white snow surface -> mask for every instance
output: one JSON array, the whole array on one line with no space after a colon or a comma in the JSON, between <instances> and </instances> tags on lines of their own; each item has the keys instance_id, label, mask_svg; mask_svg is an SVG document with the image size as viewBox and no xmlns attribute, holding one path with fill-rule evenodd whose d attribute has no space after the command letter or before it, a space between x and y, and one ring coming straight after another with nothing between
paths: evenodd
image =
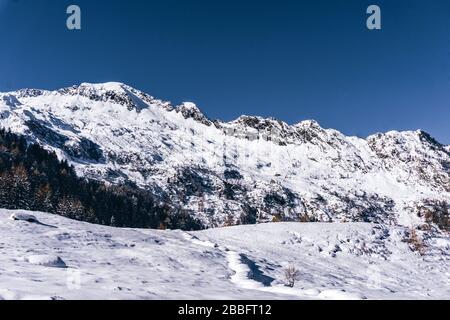
<instances>
[{"instance_id":1,"label":"white snow surface","mask_svg":"<svg viewBox=\"0 0 450 320\"><path fill-rule=\"evenodd\" d=\"M375 225L368 223L275 223L214 229L198 232L167 231L112 228L75 221L46 213L32 212L42 224L8 219L15 212L0 209L0 299L379 299L450 299L450 239L448 235L436 235L426 239L426 254L422 256L413 251L403 240L406 229L398 226ZM293 264L300 272L300 278L293 288L284 286L283 268Z\"/></svg>"},{"instance_id":2,"label":"white snow surface","mask_svg":"<svg viewBox=\"0 0 450 320\"><path fill-rule=\"evenodd\" d=\"M130 180L164 198L187 209L207 226L212 227L240 223L239 219L246 214L245 207L255 207L258 222L266 222L281 214L282 220L349 221L391 222L409 226L423 223L424 208L441 208L450 203L450 151L422 131L392 132L374 135L367 138L348 137L335 130L321 128L317 122L308 120L292 125L273 119L244 116L232 122L210 121L195 104L188 102L175 106L121 83L90 84L84 83L78 86L52 91L28 89L0 94L0 126L26 136L30 141L39 143L74 165L79 175L115 183ZM185 189L187 181L191 182L193 177L199 181L194 193Z\"/></svg>"}]
</instances>

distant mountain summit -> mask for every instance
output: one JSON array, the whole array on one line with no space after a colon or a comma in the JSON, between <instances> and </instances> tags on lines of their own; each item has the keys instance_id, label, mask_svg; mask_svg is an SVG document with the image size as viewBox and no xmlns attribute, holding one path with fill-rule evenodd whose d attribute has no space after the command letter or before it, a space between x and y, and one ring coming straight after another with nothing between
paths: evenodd
<instances>
[{"instance_id":1,"label":"distant mountain summit","mask_svg":"<svg viewBox=\"0 0 450 320\"><path fill-rule=\"evenodd\" d=\"M317 122L310 120L293 125L274 119L244 116L229 122L208 119L195 104L187 102L176 106L121 83L83 84L54 91L27 89L0 94L0 126L56 152L60 159L69 161L75 168L78 175L115 184L130 182L149 190L163 203L182 209L209 227L248 223L275 221L360 221L393 223L445 229L449 227L450 193L450 147L441 144L424 131L392 132L376 134L365 139L346 136L335 130L322 128Z\"/></svg>"}]
</instances>

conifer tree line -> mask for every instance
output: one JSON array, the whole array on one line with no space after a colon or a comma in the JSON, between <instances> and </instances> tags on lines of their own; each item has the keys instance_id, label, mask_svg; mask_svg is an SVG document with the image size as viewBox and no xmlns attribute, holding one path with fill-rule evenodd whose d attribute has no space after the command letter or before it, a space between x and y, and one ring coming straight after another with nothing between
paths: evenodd
<instances>
[{"instance_id":1,"label":"conifer tree line","mask_svg":"<svg viewBox=\"0 0 450 320\"><path fill-rule=\"evenodd\" d=\"M118 186L114 185L107 185L103 182L81 178L76 175L74 168L65 161L60 161L54 153L46 150L37 144L29 144L24 137L0 128L0 208L11 209L21 209L46 212L56 214L76 220L119 227L197 230L202 228L201 224L190 216L187 212L159 203L149 191L141 189L131 184Z\"/></svg>"}]
</instances>

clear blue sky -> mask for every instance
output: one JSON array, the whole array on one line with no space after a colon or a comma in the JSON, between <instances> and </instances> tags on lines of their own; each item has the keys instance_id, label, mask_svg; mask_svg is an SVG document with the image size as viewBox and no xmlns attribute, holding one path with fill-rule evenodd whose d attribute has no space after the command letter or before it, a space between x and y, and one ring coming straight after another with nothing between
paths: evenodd
<instances>
[{"instance_id":1,"label":"clear blue sky","mask_svg":"<svg viewBox=\"0 0 450 320\"><path fill-rule=\"evenodd\" d=\"M352 135L366 136L375 132L396 129L403 130L423 128L444 143L450 143L450 0L327 0L213 0L70 0L0 0L0 92L26 87L52 89L85 82L119 81L124 82L158 97L175 102L194 101L209 117L230 120L242 114L272 116L293 124L305 119L315 119L325 127L331 127ZM382 8L383 31L366 30L366 8L371 4L378 4ZM82 10L82 31L66 30L66 7L71 4L79 4Z\"/></svg>"}]
</instances>

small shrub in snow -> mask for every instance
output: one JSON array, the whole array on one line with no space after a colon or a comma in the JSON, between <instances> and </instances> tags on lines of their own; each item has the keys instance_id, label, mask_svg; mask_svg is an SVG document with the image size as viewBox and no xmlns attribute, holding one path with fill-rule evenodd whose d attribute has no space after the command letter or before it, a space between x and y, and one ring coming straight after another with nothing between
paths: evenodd
<instances>
[{"instance_id":1,"label":"small shrub in snow","mask_svg":"<svg viewBox=\"0 0 450 320\"><path fill-rule=\"evenodd\" d=\"M426 247L422 239L415 229L412 229L409 233L409 237L405 240L410 246L411 250L417 252L421 255L425 255L426 253Z\"/></svg>"},{"instance_id":2,"label":"small shrub in snow","mask_svg":"<svg viewBox=\"0 0 450 320\"><path fill-rule=\"evenodd\" d=\"M296 281L300 280L300 272L295 266L291 265L287 267L286 267L284 271L284 274L286 282L286 286L293 288L296 282Z\"/></svg>"}]
</instances>

